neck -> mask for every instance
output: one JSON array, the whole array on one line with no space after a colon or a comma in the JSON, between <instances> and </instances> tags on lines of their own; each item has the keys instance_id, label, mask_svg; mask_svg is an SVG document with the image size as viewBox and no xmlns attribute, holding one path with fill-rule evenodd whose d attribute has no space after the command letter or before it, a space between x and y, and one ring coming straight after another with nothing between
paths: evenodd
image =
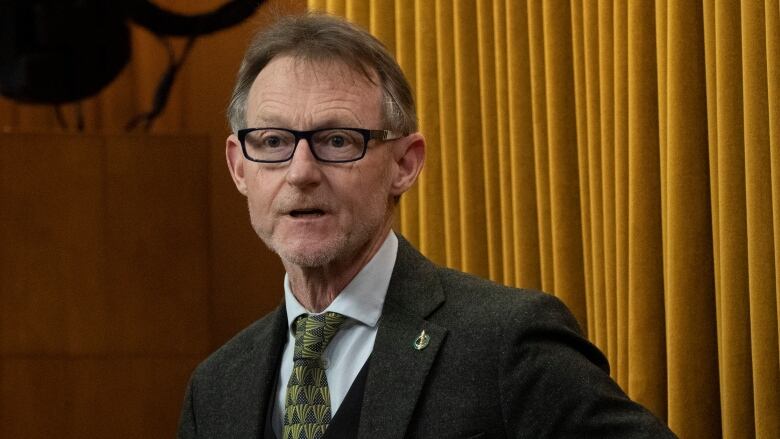
<instances>
[{"instance_id":1,"label":"neck","mask_svg":"<svg viewBox=\"0 0 780 439\"><path fill-rule=\"evenodd\" d=\"M359 249L355 254L343 261L334 260L327 264L317 267L303 267L283 261L293 294L302 306L306 308L309 312L318 313L326 309L338 295L372 259L384 242L391 229L391 222L388 222L374 238Z\"/></svg>"}]
</instances>

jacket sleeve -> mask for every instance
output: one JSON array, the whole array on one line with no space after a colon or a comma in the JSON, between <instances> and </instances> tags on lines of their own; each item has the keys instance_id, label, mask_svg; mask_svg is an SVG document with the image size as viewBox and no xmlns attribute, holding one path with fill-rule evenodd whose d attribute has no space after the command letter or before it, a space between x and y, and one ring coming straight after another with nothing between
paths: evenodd
<instances>
[{"instance_id":1,"label":"jacket sleeve","mask_svg":"<svg viewBox=\"0 0 780 439\"><path fill-rule=\"evenodd\" d=\"M508 437L519 438L675 438L674 434L659 420L642 406L632 401L609 376L607 360L600 351L583 337L574 317L558 299L549 295L538 295L530 306L516 311L512 317L505 320L500 357L500 388L502 413Z\"/></svg>"}]
</instances>

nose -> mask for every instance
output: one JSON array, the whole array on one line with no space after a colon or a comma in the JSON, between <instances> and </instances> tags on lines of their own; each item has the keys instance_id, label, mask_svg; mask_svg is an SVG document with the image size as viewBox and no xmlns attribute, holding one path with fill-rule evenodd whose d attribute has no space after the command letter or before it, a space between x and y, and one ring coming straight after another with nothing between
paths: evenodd
<instances>
[{"instance_id":1,"label":"nose","mask_svg":"<svg viewBox=\"0 0 780 439\"><path fill-rule=\"evenodd\" d=\"M293 155L288 164L286 178L287 182L293 186L302 187L320 184L322 177L322 170L318 161L314 156L306 139L301 139L298 143Z\"/></svg>"}]
</instances>

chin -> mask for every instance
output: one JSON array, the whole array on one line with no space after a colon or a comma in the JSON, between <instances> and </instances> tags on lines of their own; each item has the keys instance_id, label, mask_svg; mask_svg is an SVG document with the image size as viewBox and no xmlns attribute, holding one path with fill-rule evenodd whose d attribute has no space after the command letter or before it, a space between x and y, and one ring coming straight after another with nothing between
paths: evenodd
<instances>
[{"instance_id":1,"label":"chin","mask_svg":"<svg viewBox=\"0 0 780 439\"><path fill-rule=\"evenodd\" d=\"M290 264L303 268L315 268L325 266L334 259L331 255L319 253L295 253L277 252L281 259Z\"/></svg>"},{"instance_id":2,"label":"chin","mask_svg":"<svg viewBox=\"0 0 780 439\"><path fill-rule=\"evenodd\" d=\"M338 228L328 231L303 231L281 227L264 234L262 228L256 227L256 231L268 248L275 253L285 262L303 268L314 268L323 267L336 263L343 263L350 264L355 257L369 246L382 228L380 222L365 221L349 232Z\"/></svg>"},{"instance_id":3,"label":"chin","mask_svg":"<svg viewBox=\"0 0 780 439\"><path fill-rule=\"evenodd\" d=\"M324 242L310 242L280 243L276 242L269 246L281 259L287 262L303 268L314 268L324 266L332 262L345 252L347 245L346 239L334 239Z\"/></svg>"}]
</instances>

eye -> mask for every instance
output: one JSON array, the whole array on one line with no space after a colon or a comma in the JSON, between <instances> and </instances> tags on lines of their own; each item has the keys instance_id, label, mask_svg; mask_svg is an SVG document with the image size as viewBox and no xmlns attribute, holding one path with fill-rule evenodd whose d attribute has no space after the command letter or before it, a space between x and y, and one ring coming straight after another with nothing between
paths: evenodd
<instances>
[{"instance_id":1,"label":"eye","mask_svg":"<svg viewBox=\"0 0 780 439\"><path fill-rule=\"evenodd\" d=\"M282 144L282 140L278 136L272 135L270 135L263 138L261 143L263 147L270 148L274 148L278 147Z\"/></svg>"},{"instance_id":2,"label":"eye","mask_svg":"<svg viewBox=\"0 0 780 439\"><path fill-rule=\"evenodd\" d=\"M257 147L264 149L276 149L290 146L294 141L291 134L278 130L269 129L267 130L262 130L258 131L257 143Z\"/></svg>"},{"instance_id":3,"label":"eye","mask_svg":"<svg viewBox=\"0 0 780 439\"><path fill-rule=\"evenodd\" d=\"M334 134L327 137L327 142L328 146L336 148L341 148L348 145L348 139L342 135Z\"/></svg>"}]
</instances>

